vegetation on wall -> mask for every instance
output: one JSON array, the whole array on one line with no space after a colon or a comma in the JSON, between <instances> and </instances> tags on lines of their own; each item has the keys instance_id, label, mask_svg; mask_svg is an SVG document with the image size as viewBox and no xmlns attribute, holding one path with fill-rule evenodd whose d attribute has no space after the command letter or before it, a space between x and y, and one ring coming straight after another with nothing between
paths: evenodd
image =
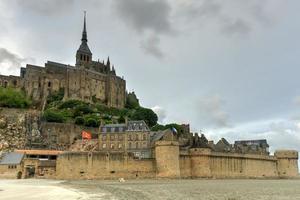
<instances>
[{"instance_id":1,"label":"vegetation on wall","mask_svg":"<svg viewBox=\"0 0 300 200\"><path fill-rule=\"evenodd\" d=\"M51 94L47 99L47 104L43 119L50 122L69 122L74 123L78 125L82 125L92 127L98 127L102 121L107 124L112 123L125 123L125 119L132 120L143 120L151 127L157 124L158 117L151 109L140 107L137 101L132 100L131 108L127 107L120 109L109 107L103 104L97 103L88 103L78 100L72 100L62 101L63 97L63 91L62 91Z\"/></svg>"},{"instance_id":2,"label":"vegetation on wall","mask_svg":"<svg viewBox=\"0 0 300 200\"><path fill-rule=\"evenodd\" d=\"M17 108L27 108L31 105L31 101L26 96L24 92L20 90L17 90L13 88L6 88L0 87L0 107Z\"/></svg>"}]
</instances>

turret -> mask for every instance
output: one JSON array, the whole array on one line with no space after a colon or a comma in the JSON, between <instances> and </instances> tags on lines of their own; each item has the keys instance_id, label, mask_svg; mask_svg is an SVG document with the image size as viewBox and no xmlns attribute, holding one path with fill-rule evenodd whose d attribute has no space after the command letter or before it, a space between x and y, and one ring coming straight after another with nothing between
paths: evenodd
<instances>
[{"instance_id":1,"label":"turret","mask_svg":"<svg viewBox=\"0 0 300 200\"><path fill-rule=\"evenodd\" d=\"M275 154L274 154L277 159L277 164L278 176L282 178L288 178L297 177L299 172L298 171L298 153L297 151L289 150L278 150L280 151L275 151Z\"/></svg>"}]
</instances>

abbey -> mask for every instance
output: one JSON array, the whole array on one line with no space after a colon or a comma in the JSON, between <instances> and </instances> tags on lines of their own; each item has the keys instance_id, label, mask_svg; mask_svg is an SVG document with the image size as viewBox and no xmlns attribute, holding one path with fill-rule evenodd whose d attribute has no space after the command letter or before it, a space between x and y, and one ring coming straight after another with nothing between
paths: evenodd
<instances>
[{"instance_id":1,"label":"abbey","mask_svg":"<svg viewBox=\"0 0 300 200\"><path fill-rule=\"evenodd\" d=\"M117 75L113 65L112 66L108 57L106 63L98 61L93 61L93 55L88 45L86 26L86 16L84 16L84 25L82 35L81 44L76 53L76 63L74 67L69 65L48 61L44 67L27 64L26 68L21 68L20 72L20 76L0 76L0 85L4 87L11 87L21 89L23 89L26 93L41 109L46 103L47 96L53 92L64 91L64 100L72 99L76 99L88 102L100 102L110 107L123 108L125 104L126 94L126 81Z\"/></svg>"}]
</instances>

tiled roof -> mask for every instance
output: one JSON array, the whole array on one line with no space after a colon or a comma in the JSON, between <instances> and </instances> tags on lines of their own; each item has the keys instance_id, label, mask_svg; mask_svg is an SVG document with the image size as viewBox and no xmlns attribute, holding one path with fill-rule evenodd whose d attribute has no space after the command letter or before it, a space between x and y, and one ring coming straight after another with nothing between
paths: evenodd
<instances>
[{"instance_id":1,"label":"tiled roof","mask_svg":"<svg viewBox=\"0 0 300 200\"><path fill-rule=\"evenodd\" d=\"M20 164L24 156L24 153L11 152L9 153L5 153L3 157L0 161L0 165L15 165Z\"/></svg>"}]
</instances>

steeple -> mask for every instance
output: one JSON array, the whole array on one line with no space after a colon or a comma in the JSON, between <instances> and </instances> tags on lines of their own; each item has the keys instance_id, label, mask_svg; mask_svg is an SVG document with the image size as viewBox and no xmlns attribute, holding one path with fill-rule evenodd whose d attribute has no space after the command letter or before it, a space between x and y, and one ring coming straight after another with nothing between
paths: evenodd
<instances>
[{"instance_id":1,"label":"steeple","mask_svg":"<svg viewBox=\"0 0 300 200\"><path fill-rule=\"evenodd\" d=\"M82 38L81 41L83 42L87 42L88 40L87 39L86 24L86 11L84 11L84 25L82 34Z\"/></svg>"},{"instance_id":2,"label":"steeple","mask_svg":"<svg viewBox=\"0 0 300 200\"><path fill-rule=\"evenodd\" d=\"M92 60L92 54L88 46L87 42L88 42L87 38L86 23L86 11L84 11L84 22L82 35L81 44L78 50L77 49L76 58L76 66L87 66Z\"/></svg>"}]
</instances>

